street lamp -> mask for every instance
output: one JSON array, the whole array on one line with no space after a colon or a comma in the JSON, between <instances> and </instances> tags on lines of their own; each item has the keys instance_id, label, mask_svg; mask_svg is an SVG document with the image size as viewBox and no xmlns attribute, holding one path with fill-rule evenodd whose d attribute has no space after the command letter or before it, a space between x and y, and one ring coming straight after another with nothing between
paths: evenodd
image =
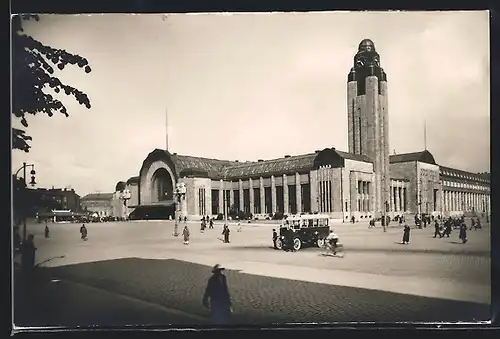
<instances>
[{"instance_id":1,"label":"street lamp","mask_svg":"<svg viewBox=\"0 0 500 339\"><path fill-rule=\"evenodd\" d=\"M186 191L187 191L186 187L184 183L177 183L174 191L175 203L174 201L175 207L175 216L174 233L173 235L177 237L179 235L178 230L178 218L177 213L178 207L181 203L181 201L185 199Z\"/></svg>"},{"instance_id":2,"label":"street lamp","mask_svg":"<svg viewBox=\"0 0 500 339\"><path fill-rule=\"evenodd\" d=\"M27 167L31 167L30 176L31 174L30 186L35 186L36 184L35 179L35 175L36 173L34 168L34 164L26 164L26 162L23 162L23 166L17 170L14 176L16 180L20 171L23 170L23 179L24 183L23 192L26 193L25 189L27 189L26 172ZM23 213L23 242L26 241L27 236L26 227L27 218L26 213L26 209Z\"/></svg>"}]
</instances>

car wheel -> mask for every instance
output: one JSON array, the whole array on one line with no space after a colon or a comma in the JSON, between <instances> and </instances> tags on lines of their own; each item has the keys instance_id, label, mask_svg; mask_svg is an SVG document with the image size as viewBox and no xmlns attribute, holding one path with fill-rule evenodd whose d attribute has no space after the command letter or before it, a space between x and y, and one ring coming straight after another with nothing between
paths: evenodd
<instances>
[{"instance_id":1,"label":"car wheel","mask_svg":"<svg viewBox=\"0 0 500 339\"><path fill-rule=\"evenodd\" d=\"M321 238L319 239L318 239L316 243L317 247L321 248L324 247L325 241L325 240Z\"/></svg>"},{"instance_id":2,"label":"car wheel","mask_svg":"<svg viewBox=\"0 0 500 339\"><path fill-rule=\"evenodd\" d=\"M282 240L280 239L279 238L276 242L276 247L281 250L282 248Z\"/></svg>"},{"instance_id":3,"label":"car wheel","mask_svg":"<svg viewBox=\"0 0 500 339\"><path fill-rule=\"evenodd\" d=\"M302 242L299 238L295 238L293 242L293 247L295 251L296 251L300 250L302 246Z\"/></svg>"}]
</instances>

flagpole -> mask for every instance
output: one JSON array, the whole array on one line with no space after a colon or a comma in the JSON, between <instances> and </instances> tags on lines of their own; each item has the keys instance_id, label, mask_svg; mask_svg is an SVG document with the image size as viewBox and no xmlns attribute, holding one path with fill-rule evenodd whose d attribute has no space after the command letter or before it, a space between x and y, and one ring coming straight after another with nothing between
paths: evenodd
<instances>
[{"instance_id":1,"label":"flagpole","mask_svg":"<svg viewBox=\"0 0 500 339\"><path fill-rule=\"evenodd\" d=\"M424 120L424 149L427 150L427 140L426 125L426 120Z\"/></svg>"},{"instance_id":2,"label":"flagpole","mask_svg":"<svg viewBox=\"0 0 500 339\"><path fill-rule=\"evenodd\" d=\"M165 116L166 130L166 136L165 134L166 139L165 142L167 143L165 144L167 153L169 148L168 145L169 147L168 132L168 109L167 107L165 114L166 112Z\"/></svg>"}]
</instances>

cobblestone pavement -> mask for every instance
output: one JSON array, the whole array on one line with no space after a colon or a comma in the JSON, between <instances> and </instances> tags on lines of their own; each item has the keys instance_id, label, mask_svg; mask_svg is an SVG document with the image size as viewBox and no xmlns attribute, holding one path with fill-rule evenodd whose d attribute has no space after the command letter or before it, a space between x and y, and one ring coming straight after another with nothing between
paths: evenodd
<instances>
[{"instance_id":1,"label":"cobblestone pavement","mask_svg":"<svg viewBox=\"0 0 500 339\"><path fill-rule=\"evenodd\" d=\"M181 237L172 237L173 222L149 222L88 224L89 240L84 243L79 237L79 224L50 224L51 238L43 239L44 224L30 224L28 232L36 235L37 262L45 262L42 267L51 267L50 275L57 273L60 279L72 281L199 315L207 315L200 307L200 300L204 285L209 273L209 266L220 263L231 269L228 273L231 283L231 290L237 306L235 315L239 322L256 321L323 321L318 319L323 314L324 321L355 321L364 320L390 321L489 318L490 288L490 251L489 228L469 233L469 242L464 245L458 243L458 231L454 232L450 238L432 239L433 229L413 230L410 245L400 245L402 230L395 226L383 232L381 228L368 229L366 224L341 224L334 227L346 249L346 257L342 259L322 257L318 248L305 248L293 254L270 249L272 225L242 224L243 232L232 231L230 244L222 244L220 225L201 234L198 223L188 223L191 233L190 246L183 246ZM178 259L174 260L141 260L137 258L152 259Z\"/></svg>"},{"instance_id":2,"label":"cobblestone pavement","mask_svg":"<svg viewBox=\"0 0 500 339\"><path fill-rule=\"evenodd\" d=\"M256 323L358 321L437 321L480 320L489 319L489 305L443 300L361 289L287 280L246 274L228 270L227 275L234 306L234 322L239 324ZM125 295L197 315L207 317L207 311L201 307L201 301L206 281L210 275L210 267L174 260L159 260L131 258L48 268L42 269L49 277L73 281L118 294Z\"/></svg>"},{"instance_id":3,"label":"cobblestone pavement","mask_svg":"<svg viewBox=\"0 0 500 339\"><path fill-rule=\"evenodd\" d=\"M121 327L123 326L140 324L145 325L165 325L174 324L179 325L206 324L207 320L200 316L196 316L175 310L169 309L159 304L149 303L144 300L114 293L111 289L100 289L92 287L87 284L81 284L70 281L52 280L48 274L27 288L20 282L21 278L17 277L15 292L16 307L14 309L14 322L17 327L71 327L100 325Z\"/></svg>"}]
</instances>

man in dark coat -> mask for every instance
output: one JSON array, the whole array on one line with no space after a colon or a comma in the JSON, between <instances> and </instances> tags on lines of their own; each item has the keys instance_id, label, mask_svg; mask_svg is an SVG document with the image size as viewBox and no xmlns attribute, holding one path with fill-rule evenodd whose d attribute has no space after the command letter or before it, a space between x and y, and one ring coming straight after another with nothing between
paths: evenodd
<instances>
[{"instance_id":1,"label":"man in dark coat","mask_svg":"<svg viewBox=\"0 0 500 339\"><path fill-rule=\"evenodd\" d=\"M30 233L27 239L22 245L22 255L21 259L22 263L22 267L25 273L30 273L35 266L35 256L36 248L34 244L34 235Z\"/></svg>"},{"instance_id":2,"label":"man in dark coat","mask_svg":"<svg viewBox=\"0 0 500 339\"><path fill-rule=\"evenodd\" d=\"M228 225L226 224L223 229L222 235L224 236L224 243L229 243L230 241L229 242L229 237L230 231Z\"/></svg>"},{"instance_id":3,"label":"man in dark coat","mask_svg":"<svg viewBox=\"0 0 500 339\"><path fill-rule=\"evenodd\" d=\"M277 245L278 235L275 229L273 229L272 232L273 232L272 237L273 244L273 248L276 250L278 249Z\"/></svg>"},{"instance_id":4,"label":"man in dark coat","mask_svg":"<svg viewBox=\"0 0 500 339\"><path fill-rule=\"evenodd\" d=\"M461 239L463 244L465 244L467 241L467 227L465 223L462 223L460 227L459 238L460 239Z\"/></svg>"},{"instance_id":5,"label":"man in dark coat","mask_svg":"<svg viewBox=\"0 0 500 339\"><path fill-rule=\"evenodd\" d=\"M294 243L295 233L293 229L292 228L288 228L285 233L286 242L287 246L286 246L288 251L295 252Z\"/></svg>"},{"instance_id":6,"label":"man in dark coat","mask_svg":"<svg viewBox=\"0 0 500 339\"><path fill-rule=\"evenodd\" d=\"M436 218L434 226L435 228L434 238L436 238L438 235L440 239L441 238L443 237L443 233L442 235L440 231L440 226L437 220Z\"/></svg>"},{"instance_id":7,"label":"man in dark coat","mask_svg":"<svg viewBox=\"0 0 500 339\"><path fill-rule=\"evenodd\" d=\"M49 238L50 236L50 231L48 226L46 223L45 228L45 233L44 231L45 235L45 238Z\"/></svg>"},{"instance_id":8,"label":"man in dark coat","mask_svg":"<svg viewBox=\"0 0 500 339\"><path fill-rule=\"evenodd\" d=\"M21 248L21 243L22 243L20 234L19 233L19 229L16 227L14 230L14 239L13 237L14 245L14 249L16 250L20 250Z\"/></svg>"},{"instance_id":9,"label":"man in dark coat","mask_svg":"<svg viewBox=\"0 0 500 339\"><path fill-rule=\"evenodd\" d=\"M214 266L212 271L213 275L209 278L203 298L203 305L211 310L211 316L212 324L221 325L229 324L232 311L231 306L231 300L228 288L226 276L221 272L225 269L220 265L218 264Z\"/></svg>"}]
</instances>

